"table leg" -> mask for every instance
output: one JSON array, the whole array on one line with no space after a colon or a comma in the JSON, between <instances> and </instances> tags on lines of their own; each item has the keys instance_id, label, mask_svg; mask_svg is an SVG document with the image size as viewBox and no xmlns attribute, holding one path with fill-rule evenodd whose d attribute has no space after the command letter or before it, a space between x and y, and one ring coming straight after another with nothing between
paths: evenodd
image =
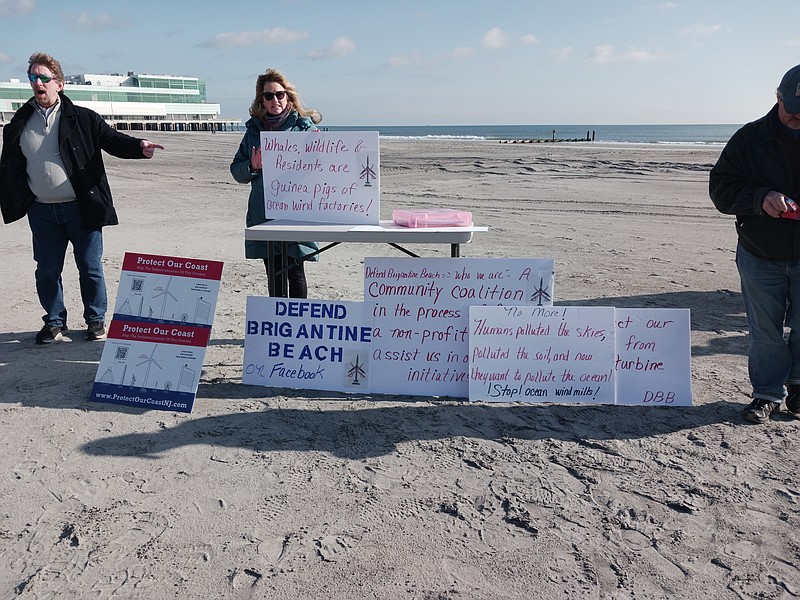
<instances>
[{"instance_id":1,"label":"table leg","mask_svg":"<svg viewBox=\"0 0 800 600\"><path fill-rule=\"evenodd\" d=\"M283 283L284 297L288 298L290 296L289 289L289 278L288 273L289 269L288 262L288 242L281 242L281 271L280 271Z\"/></svg>"},{"instance_id":2,"label":"table leg","mask_svg":"<svg viewBox=\"0 0 800 600\"><path fill-rule=\"evenodd\" d=\"M451 245L451 258L459 258L460 256L460 244L456 243L452 244Z\"/></svg>"},{"instance_id":3,"label":"table leg","mask_svg":"<svg viewBox=\"0 0 800 600\"><path fill-rule=\"evenodd\" d=\"M267 270L268 282L271 282L275 280L276 270L274 250L274 246L275 242L267 241Z\"/></svg>"}]
</instances>

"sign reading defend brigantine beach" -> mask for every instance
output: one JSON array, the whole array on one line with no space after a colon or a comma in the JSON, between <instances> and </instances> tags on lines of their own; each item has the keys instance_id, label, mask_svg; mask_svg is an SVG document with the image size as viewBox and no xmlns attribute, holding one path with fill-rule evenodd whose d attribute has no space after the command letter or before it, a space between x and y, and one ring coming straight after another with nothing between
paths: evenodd
<instances>
[{"instance_id":1,"label":"sign reading defend brigantine beach","mask_svg":"<svg viewBox=\"0 0 800 600\"><path fill-rule=\"evenodd\" d=\"M264 192L265 212L268 219L284 219L317 223L378 225L380 218L380 182L379 133L374 131L320 132L289 132L261 132L262 170Z\"/></svg>"},{"instance_id":2,"label":"sign reading defend brigantine beach","mask_svg":"<svg viewBox=\"0 0 800 600\"><path fill-rule=\"evenodd\" d=\"M370 352L372 340L372 319L363 302L290 299L250 296L247 300L243 384L334 391L368 393L371 388Z\"/></svg>"},{"instance_id":3,"label":"sign reading defend brigantine beach","mask_svg":"<svg viewBox=\"0 0 800 600\"><path fill-rule=\"evenodd\" d=\"M210 335L223 267L223 262L147 254L125 253L115 308L93 387L90 400L160 410L191 412L199 383L205 352Z\"/></svg>"}]
</instances>

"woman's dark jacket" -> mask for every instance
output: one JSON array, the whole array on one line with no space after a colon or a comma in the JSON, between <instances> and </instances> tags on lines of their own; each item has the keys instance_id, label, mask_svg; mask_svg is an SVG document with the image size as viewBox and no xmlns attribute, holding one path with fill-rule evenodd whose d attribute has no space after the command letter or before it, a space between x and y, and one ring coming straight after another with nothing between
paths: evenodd
<instances>
[{"instance_id":1,"label":"woman's dark jacket","mask_svg":"<svg viewBox=\"0 0 800 600\"><path fill-rule=\"evenodd\" d=\"M118 224L118 218L112 202L112 197L102 158L101 149L116 157L130 159L145 158L140 145L141 140L116 131L109 126L100 115L89 109L75 105L64 94L60 92L61 112L59 130L59 148L66 172L74 190L81 213L82 229L96 229L103 226ZM17 111L12 119L3 129L3 144L0 156L0 206L5 223L11 223L25 216L35 197L28 184L27 162L20 145L20 140L25 124L36 108L28 102Z\"/></svg>"},{"instance_id":2,"label":"woman's dark jacket","mask_svg":"<svg viewBox=\"0 0 800 600\"><path fill-rule=\"evenodd\" d=\"M768 260L800 260L800 221L780 218L773 218L764 213L762 204L766 195L771 189L800 203L800 149L796 146L790 154L779 138L780 124L777 105L765 116L744 126L735 133L723 150L720 157L710 173L709 192L715 207L722 213L736 216L736 226L739 243L755 256ZM800 145L800 138L790 138L787 143Z\"/></svg>"}]
</instances>

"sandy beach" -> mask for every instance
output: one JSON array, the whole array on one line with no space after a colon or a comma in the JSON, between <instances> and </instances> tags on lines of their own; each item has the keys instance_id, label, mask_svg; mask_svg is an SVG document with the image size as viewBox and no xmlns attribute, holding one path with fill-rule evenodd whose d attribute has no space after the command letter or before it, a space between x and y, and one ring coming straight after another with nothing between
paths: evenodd
<instances>
[{"instance_id":1,"label":"sandy beach","mask_svg":"<svg viewBox=\"0 0 800 600\"><path fill-rule=\"evenodd\" d=\"M105 160L121 225L105 229L104 264L112 307L125 251L224 260L225 267L203 374L192 414L136 409L87 401L104 344L83 342L77 271L70 255L63 275L74 341L43 346L33 344L41 324L27 221L1 228L0 423L0 598L218 598L486 600L544 598L628 599L787 598L800 597L800 486L797 482L800 422L779 415L766 425L747 425L739 419L750 390L746 370L747 330L734 260L734 220L716 212L707 195L707 177L721 147L576 143L506 144L484 141L381 140L381 214L388 219L395 208L444 207L472 211L476 224L490 227L461 250L468 257L555 257L555 305L691 308L693 407L681 408L473 403L429 397L350 395L241 385L246 297L267 294L262 264L242 257L247 188L234 182L227 169L241 137L237 134L153 134L147 138L167 147L151 161ZM399 256L390 246L344 244L307 267L310 298L361 300L364 256ZM419 247L425 256L448 256L449 247Z\"/></svg>"}]
</instances>

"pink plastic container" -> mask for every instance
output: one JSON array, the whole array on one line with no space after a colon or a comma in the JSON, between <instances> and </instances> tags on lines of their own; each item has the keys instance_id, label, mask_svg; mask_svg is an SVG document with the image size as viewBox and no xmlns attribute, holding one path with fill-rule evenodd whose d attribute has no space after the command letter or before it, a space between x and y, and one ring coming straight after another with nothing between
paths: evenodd
<instances>
[{"instance_id":1,"label":"pink plastic container","mask_svg":"<svg viewBox=\"0 0 800 600\"><path fill-rule=\"evenodd\" d=\"M465 227L472 226L472 212L460 211L452 209L422 209L396 210L392 211L392 220L394 224L405 227L412 228L460 227Z\"/></svg>"}]
</instances>

